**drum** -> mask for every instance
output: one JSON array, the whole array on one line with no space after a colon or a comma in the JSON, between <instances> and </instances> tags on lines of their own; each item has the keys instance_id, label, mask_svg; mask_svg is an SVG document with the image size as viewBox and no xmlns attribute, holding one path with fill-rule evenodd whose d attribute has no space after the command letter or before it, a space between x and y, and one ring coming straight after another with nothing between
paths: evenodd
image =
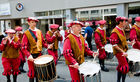
<instances>
[{"instance_id":1,"label":"drum","mask_svg":"<svg viewBox=\"0 0 140 82\"><path fill-rule=\"evenodd\" d=\"M99 64L95 63L97 62L91 62L90 61L82 63L79 67L80 78L81 82L96 82L101 82L101 76L100 69L101 69ZM83 77L84 77L84 81L83 81Z\"/></svg>"},{"instance_id":2,"label":"drum","mask_svg":"<svg viewBox=\"0 0 140 82\"><path fill-rule=\"evenodd\" d=\"M56 79L56 71L55 62L54 64L53 56L49 55L43 55L35 59L34 63L36 75L39 81L39 82L46 81L52 81Z\"/></svg>"},{"instance_id":3,"label":"drum","mask_svg":"<svg viewBox=\"0 0 140 82\"><path fill-rule=\"evenodd\" d=\"M106 59L112 59L114 57L113 53L113 49L111 44L106 44L105 47L106 55L107 55Z\"/></svg>"},{"instance_id":4,"label":"drum","mask_svg":"<svg viewBox=\"0 0 140 82\"><path fill-rule=\"evenodd\" d=\"M140 70L140 66L139 61L140 63L140 50L136 49L129 49L126 53L129 55L127 57L129 61L128 65L129 63L129 71L132 72L138 72Z\"/></svg>"}]
</instances>

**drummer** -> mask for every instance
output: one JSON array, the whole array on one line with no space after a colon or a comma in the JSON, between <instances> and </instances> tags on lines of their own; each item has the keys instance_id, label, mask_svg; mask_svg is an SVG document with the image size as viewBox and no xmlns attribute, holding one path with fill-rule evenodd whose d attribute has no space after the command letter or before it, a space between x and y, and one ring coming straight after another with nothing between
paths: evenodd
<instances>
[{"instance_id":1,"label":"drummer","mask_svg":"<svg viewBox=\"0 0 140 82\"><path fill-rule=\"evenodd\" d=\"M66 38L64 42L63 52L64 58L65 56L66 64L68 65L70 72L72 80L72 82L80 82L80 76L78 71L79 65L83 63L84 61L84 55L85 53L91 56L93 56L93 52L96 56L97 54L97 53L90 50L87 46L87 44L85 44L85 40L83 36L80 34L81 30L81 29L83 25L81 22L77 21L74 21L70 23L71 31L71 32Z\"/></svg>"},{"instance_id":2,"label":"drummer","mask_svg":"<svg viewBox=\"0 0 140 82\"><path fill-rule=\"evenodd\" d=\"M128 47L125 35L124 30L123 30L126 24L127 24L126 21L127 23L127 18L123 17L117 17L116 20L117 25L113 30L110 37L110 41L113 46L113 53L116 57L118 59L118 63L117 72L118 70L117 78L117 82L121 82L120 81L122 77L122 82L125 82L126 75L129 71L129 67L126 59L127 54L126 52L128 49Z\"/></svg>"},{"instance_id":3,"label":"drummer","mask_svg":"<svg viewBox=\"0 0 140 82\"><path fill-rule=\"evenodd\" d=\"M2 50L2 63L4 70L3 75L7 77L7 82L11 82L10 77L11 73L13 76L13 82L17 82L17 76L19 73L19 64L20 66L19 54L20 42L18 37L13 34L15 34L15 30L11 29L7 29L9 30L6 30L6 33L9 35L4 38L3 39L0 45L0 50Z\"/></svg>"},{"instance_id":4,"label":"drummer","mask_svg":"<svg viewBox=\"0 0 140 82\"><path fill-rule=\"evenodd\" d=\"M58 51L57 53L58 47L58 42L63 40L63 38L58 29L59 25L55 24L52 24L50 27L51 30L46 33L46 39L48 43L49 44L53 44L53 48L52 49L48 49L48 54L53 56L54 57L55 65L57 65L58 55Z\"/></svg>"},{"instance_id":5,"label":"drummer","mask_svg":"<svg viewBox=\"0 0 140 82\"><path fill-rule=\"evenodd\" d=\"M138 49L140 50L140 17L136 17L135 20L136 23L132 26L132 28L130 32L130 39L133 44L132 43L133 48ZM140 72L135 74L133 75L135 76L140 76Z\"/></svg>"},{"instance_id":6,"label":"drummer","mask_svg":"<svg viewBox=\"0 0 140 82\"><path fill-rule=\"evenodd\" d=\"M101 67L101 71L102 70L106 72L109 72L109 68L108 70L104 65L104 62L106 58L106 53L104 47L107 42L106 35L105 27L106 21L104 20L100 20L99 23L99 27L95 30L95 34L94 34L96 46L99 51L99 57L98 55L99 61L99 63Z\"/></svg>"},{"instance_id":7,"label":"drummer","mask_svg":"<svg viewBox=\"0 0 140 82\"><path fill-rule=\"evenodd\" d=\"M27 22L28 20L29 29L27 29L24 33L22 41L22 50L23 54L27 56L29 70L28 74L29 80L29 82L34 82L35 73L34 68L34 62L33 64L34 59L41 55L42 47L46 47L45 48L49 47L46 43L43 37L43 36L42 32L38 29L36 27L36 23L40 20L35 19L37 18L32 17L28 17ZM36 77L36 81L38 81L37 79Z\"/></svg>"}]
</instances>

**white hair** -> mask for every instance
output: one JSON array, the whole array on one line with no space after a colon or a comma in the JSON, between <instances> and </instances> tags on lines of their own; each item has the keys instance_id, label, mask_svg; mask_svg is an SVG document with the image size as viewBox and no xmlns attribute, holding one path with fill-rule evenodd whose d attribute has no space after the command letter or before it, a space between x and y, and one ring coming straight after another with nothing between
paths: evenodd
<instances>
[{"instance_id":1,"label":"white hair","mask_svg":"<svg viewBox=\"0 0 140 82\"><path fill-rule=\"evenodd\" d=\"M87 22L85 22L85 26L89 26L91 25Z\"/></svg>"},{"instance_id":2,"label":"white hair","mask_svg":"<svg viewBox=\"0 0 140 82\"><path fill-rule=\"evenodd\" d=\"M63 26L60 26L59 29L62 30L63 28Z\"/></svg>"}]
</instances>

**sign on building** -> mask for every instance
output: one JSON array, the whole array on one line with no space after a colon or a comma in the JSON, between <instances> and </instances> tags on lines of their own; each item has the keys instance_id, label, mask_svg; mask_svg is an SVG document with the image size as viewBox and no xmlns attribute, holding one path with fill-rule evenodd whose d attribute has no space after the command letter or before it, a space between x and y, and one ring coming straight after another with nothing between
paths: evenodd
<instances>
[{"instance_id":1,"label":"sign on building","mask_svg":"<svg viewBox=\"0 0 140 82\"><path fill-rule=\"evenodd\" d=\"M11 15L10 7L10 3L3 3L5 4L0 4L0 16L9 15Z\"/></svg>"}]
</instances>

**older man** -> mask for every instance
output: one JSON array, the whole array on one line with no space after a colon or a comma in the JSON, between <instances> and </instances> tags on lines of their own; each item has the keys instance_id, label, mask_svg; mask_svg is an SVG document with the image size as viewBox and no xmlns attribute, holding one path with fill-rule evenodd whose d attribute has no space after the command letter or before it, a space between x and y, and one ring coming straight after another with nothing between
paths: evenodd
<instances>
[{"instance_id":1,"label":"older man","mask_svg":"<svg viewBox=\"0 0 140 82\"><path fill-rule=\"evenodd\" d=\"M65 56L66 64L68 65L70 72L72 80L72 82L80 82L80 76L78 71L79 65L83 63L85 59L84 60L84 55L85 53L91 56L93 56L93 52L96 56L97 54L97 53L90 50L87 46L87 44L85 44L85 40L83 36L80 34L81 30L81 29L83 26L83 24L81 22L77 21L72 21L74 22L70 23L71 28L71 32L67 37L64 42L63 52L64 58Z\"/></svg>"}]
</instances>

